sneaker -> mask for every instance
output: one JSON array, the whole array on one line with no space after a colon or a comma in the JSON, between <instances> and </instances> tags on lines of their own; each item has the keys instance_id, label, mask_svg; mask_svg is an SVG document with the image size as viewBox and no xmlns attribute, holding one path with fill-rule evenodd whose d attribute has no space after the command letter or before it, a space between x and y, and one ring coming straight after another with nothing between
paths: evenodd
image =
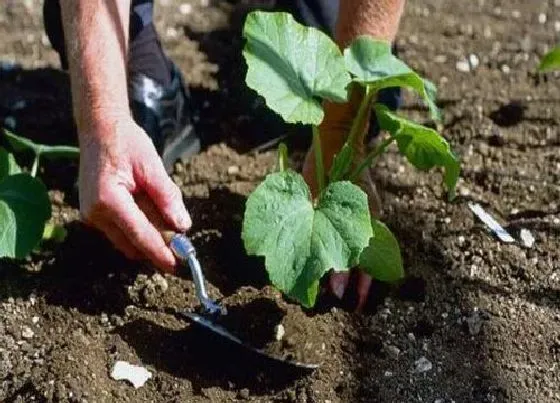
<instances>
[{"instance_id":1,"label":"sneaker","mask_svg":"<svg viewBox=\"0 0 560 403\"><path fill-rule=\"evenodd\" d=\"M170 174L173 170L174 164L177 160L186 158L200 152L201 146L200 138L195 133L191 118L192 113L189 106L190 94L176 65L172 64L172 77L170 85L165 87L154 80L142 74L134 74L129 79L129 93L132 115L137 124L143 128L152 140L163 162L165 169Z\"/></svg>"}]
</instances>

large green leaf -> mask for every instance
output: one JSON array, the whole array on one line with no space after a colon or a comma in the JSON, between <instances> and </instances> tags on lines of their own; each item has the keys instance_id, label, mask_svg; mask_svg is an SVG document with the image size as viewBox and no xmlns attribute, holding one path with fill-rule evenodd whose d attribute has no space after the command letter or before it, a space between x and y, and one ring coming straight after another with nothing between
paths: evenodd
<instances>
[{"instance_id":1,"label":"large green leaf","mask_svg":"<svg viewBox=\"0 0 560 403\"><path fill-rule=\"evenodd\" d=\"M318 125L322 121L324 114L321 103L321 98L344 103L347 99L347 87L350 82L350 77L346 70L343 57L338 47L327 35L316 29L306 27L296 22L290 14L279 12L274 13L257 11L249 14L245 22L243 34L247 41L243 52L248 68L246 78L247 85L264 97L268 106L282 117L286 122Z\"/></svg>"},{"instance_id":2,"label":"large green leaf","mask_svg":"<svg viewBox=\"0 0 560 403\"><path fill-rule=\"evenodd\" d=\"M19 173L21 172L21 169L15 160L14 156L6 150L0 146L0 181L7 176Z\"/></svg>"},{"instance_id":3,"label":"large green leaf","mask_svg":"<svg viewBox=\"0 0 560 403\"><path fill-rule=\"evenodd\" d=\"M543 72L560 69L560 46L558 46L545 55L541 61L539 67L539 71Z\"/></svg>"},{"instance_id":4,"label":"large green leaf","mask_svg":"<svg viewBox=\"0 0 560 403\"><path fill-rule=\"evenodd\" d=\"M434 130L415 123L393 113L386 107L380 104L375 104L376 117L381 128L390 132L397 142L400 152L417 168L423 170L428 170L435 166L440 166L444 168L444 183L448 191L449 199L452 200L455 195L455 188L460 172L460 165L458 159L452 151L446 140Z\"/></svg>"},{"instance_id":5,"label":"large green leaf","mask_svg":"<svg viewBox=\"0 0 560 403\"><path fill-rule=\"evenodd\" d=\"M51 217L51 207L45 186L37 179L25 174L16 174L5 178L0 183L0 257L23 258L38 244L42 237L45 223Z\"/></svg>"},{"instance_id":6,"label":"large green leaf","mask_svg":"<svg viewBox=\"0 0 560 403\"><path fill-rule=\"evenodd\" d=\"M352 73L355 81L368 86L375 91L391 87L400 87L412 89L418 93L426 102L434 119L440 120L440 113L435 103L436 89L432 82L423 79L406 64L392 54L390 43L373 39L367 36L359 36L344 52L345 62L348 70Z\"/></svg>"},{"instance_id":7,"label":"large green leaf","mask_svg":"<svg viewBox=\"0 0 560 403\"><path fill-rule=\"evenodd\" d=\"M79 157L79 149L76 147L60 145L56 146L53 146L35 143L29 139L16 135L5 129L4 128L4 133L8 142L13 149L18 152L25 151L33 151L35 155L39 155L48 159L66 158L71 159Z\"/></svg>"},{"instance_id":8,"label":"large green leaf","mask_svg":"<svg viewBox=\"0 0 560 403\"><path fill-rule=\"evenodd\" d=\"M305 306L310 307L314 305L320 278L329 270L345 271L358 263L360 254L367 245L372 233L367 197L361 189L349 182L336 182L329 185L324 191L314 207L309 189L302 176L290 170L269 175L247 199L242 235L247 253L265 257L265 265L272 283L289 296L297 300Z\"/></svg>"},{"instance_id":9,"label":"large green leaf","mask_svg":"<svg viewBox=\"0 0 560 403\"><path fill-rule=\"evenodd\" d=\"M366 247L360 256L360 267L375 279L386 282L394 282L404 277L404 272L402 258L398 241L386 225L376 219L372 219L373 236L370 240L367 249Z\"/></svg>"}]
</instances>

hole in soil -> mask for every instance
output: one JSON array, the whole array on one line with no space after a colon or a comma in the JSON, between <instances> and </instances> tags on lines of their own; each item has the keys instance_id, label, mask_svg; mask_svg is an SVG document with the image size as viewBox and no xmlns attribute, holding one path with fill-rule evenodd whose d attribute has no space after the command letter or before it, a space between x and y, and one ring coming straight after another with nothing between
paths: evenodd
<instances>
[{"instance_id":1,"label":"hole in soil","mask_svg":"<svg viewBox=\"0 0 560 403\"><path fill-rule=\"evenodd\" d=\"M264 358L209 331L197 326L190 326L185 330L172 330L145 319L138 319L115 330L136 352L143 363L154 366L157 371L164 371L178 377L188 379L192 384L194 391L201 393L203 388L216 387L227 389L249 389L252 394L266 394L272 389L286 388L302 377L306 376L309 372Z\"/></svg>"},{"instance_id":2,"label":"hole in soil","mask_svg":"<svg viewBox=\"0 0 560 403\"><path fill-rule=\"evenodd\" d=\"M512 102L507 104L503 105L495 111L491 112L489 116L492 121L499 126L504 127L509 127L514 126L520 123L524 118L524 113L527 107L518 102Z\"/></svg>"},{"instance_id":3,"label":"hole in soil","mask_svg":"<svg viewBox=\"0 0 560 403\"><path fill-rule=\"evenodd\" d=\"M227 305L228 313L219 324L221 324L244 341L257 348L263 348L275 337L274 332L275 326L282 321L285 313L273 300L263 297L249 302L249 303L231 306Z\"/></svg>"},{"instance_id":4,"label":"hole in soil","mask_svg":"<svg viewBox=\"0 0 560 403\"><path fill-rule=\"evenodd\" d=\"M399 292L399 297L403 300L408 301L421 302L425 302L426 292L426 281L421 277L410 276L406 278L400 287Z\"/></svg>"}]
</instances>

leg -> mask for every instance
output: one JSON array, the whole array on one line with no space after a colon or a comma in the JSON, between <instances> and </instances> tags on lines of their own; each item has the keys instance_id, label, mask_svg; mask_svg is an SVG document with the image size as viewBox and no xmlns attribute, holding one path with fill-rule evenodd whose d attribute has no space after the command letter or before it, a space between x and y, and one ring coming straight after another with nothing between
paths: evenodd
<instances>
[{"instance_id":1,"label":"leg","mask_svg":"<svg viewBox=\"0 0 560 403\"><path fill-rule=\"evenodd\" d=\"M153 22L153 0L132 0L129 31L128 69L128 89L131 112L135 120L151 138L161 156L168 171L170 171L176 159L196 153L200 150L200 141L194 133L190 118L191 112L189 108L189 92L183 82L182 75L176 66L168 59L163 50ZM68 67L59 0L45 0L43 11L45 29L53 48L58 52L63 70Z\"/></svg>"}]
</instances>

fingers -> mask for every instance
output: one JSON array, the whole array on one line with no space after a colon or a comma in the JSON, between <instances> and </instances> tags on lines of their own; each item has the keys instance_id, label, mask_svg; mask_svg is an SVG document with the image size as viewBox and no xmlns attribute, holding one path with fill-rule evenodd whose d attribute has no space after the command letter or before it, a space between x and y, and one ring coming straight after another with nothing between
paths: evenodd
<instances>
[{"instance_id":1,"label":"fingers","mask_svg":"<svg viewBox=\"0 0 560 403\"><path fill-rule=\"evenodd\" d=\"M329 286L332 292L338 299L342 299L346 290L349 280L349 273L338 273L334 272L330 274L329 282Z\"/></svg>"},{"instance_id":2,"label":"fingers","mask_svg":"<svg viewBox=\"0 0 560 403\"><path fill-rule=\"evenodd\" d=\"M191 228L192 222L183 202L182 194L179 188L171 179L167 174L161 161L159 158L143 160L135 171L137 176L136 180L140 186L147 194L165 219L176 231L183 232Z\"/></svg>"},{"instance_id":3,"label":"fingers","mask_svg":"<svg viewBox=\"0 0 560 403\"><path fill-rule=\"evenodd\" d=\"M137 260L141 258L141 255L137 248L133 245L130 242L124 234L115 224L111 223L101 223L97 225L98 229L102 231L112 244L129 259L133 260Z\"/></svg>"},{"instance_id":4,"label":"fingers","mask_svg":"<svg viewBox=\"0 0 560 403\"><path fill-rule=\"evenodd\" d=\"M171 251L167 246L159 232L140 209L129 192L123 187L106 197L103 203L108 214L116 225L122 232L128 240L141 254L149 259L156 266L164 271L173 272L176 261Z\"/></svg>"}]
</instances>

